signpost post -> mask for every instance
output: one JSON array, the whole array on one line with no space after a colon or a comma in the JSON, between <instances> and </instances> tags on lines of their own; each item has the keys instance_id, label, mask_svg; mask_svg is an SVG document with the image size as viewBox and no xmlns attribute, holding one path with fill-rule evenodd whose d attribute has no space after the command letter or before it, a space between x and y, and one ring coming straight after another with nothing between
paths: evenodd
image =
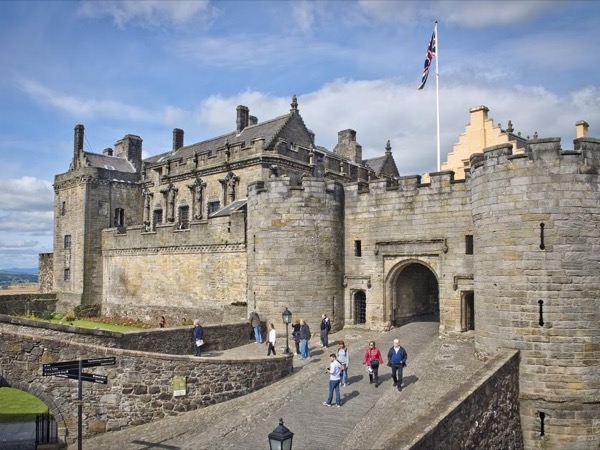
<instances>
[{"instance_id":1,"label":"signpost post","mask_svg":"<svg viewBox=\"0 0 600 450\"><path fill-rule=\"evenodd\" d=\"M100 358L61 362L47 364L43 364L42 371L43 376L56 376L61 378L74 379L78 380L78 399L77 403L78 413L78 450L82 450L82 383L83 381L101 384L107 384L107 376L83 372L83 368L106 366L116 364L116 357L106 357Z\"/></svg>"}]
</instances>

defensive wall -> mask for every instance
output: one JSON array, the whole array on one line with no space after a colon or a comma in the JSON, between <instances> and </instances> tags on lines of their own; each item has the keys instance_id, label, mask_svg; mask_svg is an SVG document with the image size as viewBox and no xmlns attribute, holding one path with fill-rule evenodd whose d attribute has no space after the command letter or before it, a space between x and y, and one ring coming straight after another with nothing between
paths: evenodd
<instances>
[{"instance_id":1,"label":"defensive wall","mask_svg":"<svg viewBox=\"0 0 600 450\"><path fill-rule=\"evenodd\" d=\"M191 221L188 228L179 230L175 224L158 225L154 231L145 231L142 226L126 228L125 233L114 229L103 230L103 287L102 315L136 317L147 322L165 314L172 323L178 323L185 318L190 319L198 318L205 323L247 319L246 298L246 241L245 216L243 212L235 212L229 216L200 221ZM242 304L237 309L231 304Z\"/></svg>"},{"instance_id":2,"label":"defensive wall","mask_svg":"<svg viewBox=\"0 0 600 450\"><path fill-rule=\"evenodd\" d=\"M60 439L65 442L73 442L77 435L77 382L56 377L43 377L42 364L83 359L116 357L116 365L85 369L86 372L108 376L108 384L84 383L83 400L83 438L180 414L234 398L262 388L292 373L292 356L282 356L230 360L220 357L200 358L185 356L189 349L170 354L103 346L106 345L127 345L151 350L174 351L190 344L190 330L166 329L135 333L131 336L92 330L65 333L53 327L31 327L18 322L0 322L0 384L26 391L42 400L48 406L58 423ZM248 342L248 324L238 324L217 328L206 327L207 350L241 341ZM218 334L221 341L214 341Z\"/></svg>"},{"instance_id":3,"label":"defensive wall","mask_svg":"<svg viewBox=\"0 0 600 450\"><path fill-rule=\"evenodd\" d=\"M472 289L473 256L465 253L465 236L473 234L470 207L470 196L463 180L455 181L452 172L431 173L430 183L422 184L420 176L404 176L395 181L378 180L367 183L355 183L346 187L345 218L345 266L347 285L345 289L346 323L352 324L354 316L352 296L356 290L365 290L367 299L367 323L388 326L410 320L418 311L419 305L412 305L404 298L395 305L398 275L408 264L415 263L422 264L435 274L439 287L440 333L461 331L461 290ZM360 242L361 252L356 251L356 241Z\"/></svg>"},{"instance_id":4,"label":"defensive wall","mask_svg":"<svg viewBox=\"0 0 600 450\"><path fill-rule=\"evenodd\" d=\"M471 157L471 173L468 182L471 192L475 234L474 277L475 291L476 349L482 357L493 356L499 348L519 349L521 353L520 376L520 407L525 447L530 449L549 448L590 449L600 446L600 315L600 250L600 193L598 171L600 164L600 139L576 138L574 150L562 150L559 138L529 140L524 155L513 155L511 144L493 146Z\"/></svg>"},{"instance_id":5,"label":"defensive wall","mask_svg":"<svg viewBox=\"0 0 600 450\"><path fill-rule=\"evenodd\" d=\"M438 401L433 404L410 424L398 431L395 436L385 443L385 449L392 450L407 448L414 450L449 449L503 449L520 450L524 448L519 415L519 355L518 351L508 350L499 353L483 367ZM427 424L424 431L423 424Z\"/></svg>"}]
</instances>

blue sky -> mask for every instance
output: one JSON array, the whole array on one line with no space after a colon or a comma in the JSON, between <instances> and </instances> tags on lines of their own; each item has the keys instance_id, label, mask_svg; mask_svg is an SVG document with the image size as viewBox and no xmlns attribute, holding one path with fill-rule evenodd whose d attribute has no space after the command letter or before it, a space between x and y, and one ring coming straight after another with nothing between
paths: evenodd
<instances>
[{"instance_id":1,"label":"blue sky","mask_svg":"<svg viewBox=\"0 0 600 450\"><path fill-rule=\"evenodd\" d=\"M572 148L577 120L590 123L590 135L600 137L600 53L595 50L600 40L600 2L437 1L147 1L0 1L0 144L3 166L0 176L0 268L37 267L37 253L52 252L53 177L68 170L73 150L73 127L80 122L86 126L85 150L100 153L128 133L143 137L144 157L170 150L173 127L184 128L186 145L235 130L235 106L243 104L261 121L287 113L292 95L298 95L299 109L308 127L316 133L316 143L332 150L339 130L354 128L365 158L381 155L389 138L401 176L436 170L435 79L432 72L424 91L418 91L425 52L435 21L439 21L439 50L441 141L442 162L469 119L468 108L486 104L495 123L506 125L509 119L524 136L562 137L564 149Z\"/></svg>"}]
</instances>

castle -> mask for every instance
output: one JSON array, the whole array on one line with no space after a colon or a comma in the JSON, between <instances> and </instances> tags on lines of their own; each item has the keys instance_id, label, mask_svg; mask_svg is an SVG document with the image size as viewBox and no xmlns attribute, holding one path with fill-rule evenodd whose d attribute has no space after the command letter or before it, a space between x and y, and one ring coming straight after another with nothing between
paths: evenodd
<instances>
[{"instance_id":1,"label":"castle","mask_svg":"<svg viewBox=\"0 0 600 450\"><path fill-rule=\"evenodd\" d=\"M294 96L289 113L260 123L245 106L237 107L235 132L186 146L183 130L174 129L172 150L142 160L142 138L129 134L99 155L83 151L84 126L75 126L73 158L68 171L55 177L54 253L41 256L41 271L50 275L60 306L66 310L85 305L98 305L104 315L123 315L152 321L164 314L170 321L199 317L206 322L244 318L252 309L281 328L281 312L286 308L316 327L323 312L331 317L336 330L348 325L386 330L427 314L439 320L440 335L470 336L480 357L487 358L500 348L520 349L520 409L525 448L597 448L600 443L600 191L599 187L600 139L588 137L588 123L578 121L574 150L562 150L559 138L524 138L491 122L484 106L471 109L471 121L441 171L422 176L399 176L389 141L379 158L364 159L354 130L339 131L337 145L331 151L316 144L314 133L305 125Z\"/></svg>"}]
</instances>

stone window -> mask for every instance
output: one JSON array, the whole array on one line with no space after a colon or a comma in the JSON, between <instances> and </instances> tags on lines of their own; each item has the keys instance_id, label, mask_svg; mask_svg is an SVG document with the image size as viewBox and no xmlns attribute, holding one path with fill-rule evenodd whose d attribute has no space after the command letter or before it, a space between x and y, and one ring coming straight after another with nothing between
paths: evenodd
<instances>
[{"instance_id":1,"label":"stone window","mask_svg":"<svg viewBox=\"0 0 600 450\"><path fill-rule=\"evenodd\" d=\"M69 268L65 268L64 271L64 281L66 282L70 281L71 277L70 270Z\"/></svg>"},{"instance_id":2,"label":"stone window","mask_svg":"<svg viewBox=\"0 0 600 450\"><path fill-rule=\"evenodd\" d=\"M179 209L179 218L178 229L185 229L189 228L189 206L185 205L187 206L180 206Z\"/></svg>"},{"instance_id":3,"label":"stone window","mask_svg":"<svg viewBox=\"0 0 600 450\"><path fill-rule=\"evenodd\" d=\"M63 248L66 250L71 249L71 235L65 235L64 237L63 244Z\"/></svg>"},{"instance_id":4,"label":"stone window","mask_svg":"<svg viewBox=\"0 0 600 450\"><path fill-rule=\"evenodd\" d=\"M64 200L61 204L60 215L65 215L66 211L66 203Z\"/></svg>"},{"instance_id":5,"label":"stone window","mask_svg":"<svg viewBox=\"0 0 600 450\"><path fill-rule=\"evenodd\" d=\"M162 224L163 220L163 213L162 209L156 209L153 214L153 218L152 229L155 230L157 225Z\"/></svg>"},{"instance_id":6,"label":"stone window","mask_svg":"<svg viewBox=\"0 0 600 450\"><path fill-rule=\"evenodd\" d=\"M124 225L124 220L125 218L124 213L124 209L122 208L116 208L115 211L114 222L114 226L117 227L123 227Z\"/></svg>"},{"instance_id":7,"label":"stone window","mask_svg":"<svg viewBox=\"0 0 600 450\"><path fill-rule=\"evenodd\" d=\"M354 243L354 255L358 257L361 257L362 255L362 247L361 240L355 240Z\"/></svg>"},{"instance_id":8,"label":"stone window","mask_svg":"<svg viewBox=\"0 0 600 450\"><path fill-rule=\"evenodd\" d=\"M465 238L465 254L469 255L473 255L474 249L473 239L473 235L466 235Z\"/></svg>"},{"instance_id":9,"label":"stone window","mask_svg":"<svg viewBox=\"0 0 600 450\"><path fill-rule=\"evenodd\" d=\"M209 201L207 205L207 214L209 215L219 210L220 208L220 201Z\"/></svg>"}]
</instances>

